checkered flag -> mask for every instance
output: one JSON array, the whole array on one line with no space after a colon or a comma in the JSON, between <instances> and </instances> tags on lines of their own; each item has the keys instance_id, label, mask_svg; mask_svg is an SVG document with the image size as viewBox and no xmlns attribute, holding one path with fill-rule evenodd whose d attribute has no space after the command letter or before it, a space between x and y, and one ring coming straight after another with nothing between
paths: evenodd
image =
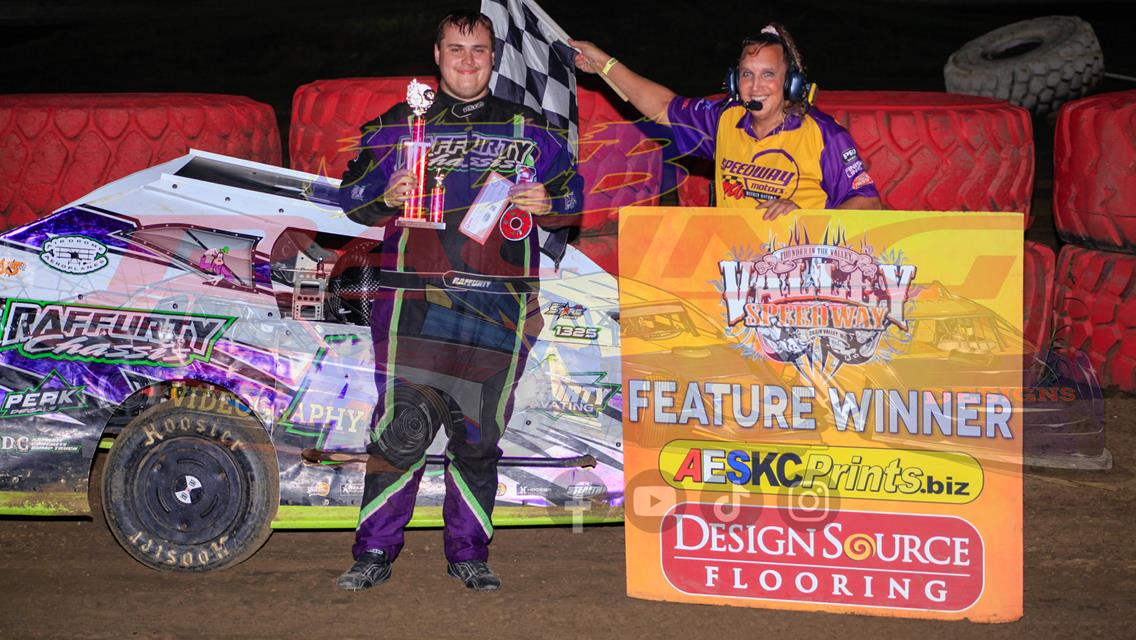
<instances>
[{"instance_id":1,"label":"checkered flag","mask_svg":"<svg viewBox=\"0 0 1136 640\"><path fill-rule=\"evenodd\" d=\"M566 131L569 147L574 158L578 157L578 119L574 60L577 52L566 44L567 36L533 0L482 0L481 11L491 19L494 31L496 64L490 80L490 91L496 97L529 106L543 115L551 127Z\"/></svg>"}]
</instances>

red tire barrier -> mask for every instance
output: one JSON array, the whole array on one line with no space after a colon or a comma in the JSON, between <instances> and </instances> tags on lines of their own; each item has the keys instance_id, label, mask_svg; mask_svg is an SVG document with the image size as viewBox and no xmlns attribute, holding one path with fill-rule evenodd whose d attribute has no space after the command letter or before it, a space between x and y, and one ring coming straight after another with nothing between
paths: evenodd
<instances>
[{"instance_id":1,"label":"red tire barrier","mask_svg":"<svg viewBox=\"0 0 1136 640\"><path fill-rule=\"evenodd\" d=\"M1059 111L1055 130L1053 204L1056 227L1062 239L1085 247L1136 252L1136 134L1136 90L1101 94L1067 103Z\"/></svg>"},{"instance_id":2,"label":"red tire barrier","mask_svg":"<svg viewBox=\"0 0 1136 640\"><path fill-rule=\"evenodd\" d=\"M1027 240L1024 247L1023 292L1023 334L1035 351L1044 353L1050 342L1053 324L1054 276L1056 264L1056 255L1051 247Z\"/></svg>"},{"instance_id":3,"label":"red tire barrier","mask_svg":"<svg viewBox=\"0 0 1136 640\"><path fill-rule=\"evenodd\" d=\"M294 92L290 128L290 167L297 170L321 174L337 179L342 177L349 161L357 154L361 125L379 116L391 107L406 100L407 86L413 77L348 78L316 81L300 87ZM431 79L425 79L430 86L437 84Z\"/></svg>"},{"instance_id":4,"label":"red tire barrier","mask_svg":"<svg viewBox=\"0 0 1136 640\"><path fill-rule=\"evenodd\" d=\"M1126 392L1136 391L1136 256L1081 248L1066 244L1059 254L1054 318L1057 336L1072 350L1085 352L1098 372L1103 386L1117 386Z\"/></svg>"},{"instance_id":5,"label":"red tire barrier","mask_svg":"<svg viewBox=\"0 0 1136 640\"><path fill-rule=\"evenodd\" d=\"M25 94L21 95L0 95L0 225L6 227L21 224L46 214L104 184L134 172L180 156L192 148L278 165L281 160L280 137L272 107L241 96L202 94Z\"/></svg>"},{"instance_id":6,"label":"red tire barrier","mask_svg":"<svg viewBox=\"0 0 1136 640\"><path fill-rule=\"evenodd\" d=\"M899 210L959 211L1019 211L1025 213L1028 228L1034 176L1034 149L1029 111L1004 102L981 97L927 92L857 91L821 91L817 107L832 116L850 131L888 209ZM712 166L710 172L687 180L679 189L680 204L704 207L709 200Z\"/></svg>"},{"instance_id":7,"label":"red tire barrier","mask_svg":"<svg viewBox=\"0 0 1136 640\"><path fill-rule=\"evenodd\" d=\"M618 207L636 204L657 204L662 162L660 150L604 94L580 87L578 92L580 144L580 172L584 179L584 213L578 247L612 274L617 268L614 237ZM290 160L293 168L339 178L345 170L347 163L357 152L360 126L404 99L410 77L323 79L300 87L294 94L290 135Z\"/></svg>"}]
</instances>

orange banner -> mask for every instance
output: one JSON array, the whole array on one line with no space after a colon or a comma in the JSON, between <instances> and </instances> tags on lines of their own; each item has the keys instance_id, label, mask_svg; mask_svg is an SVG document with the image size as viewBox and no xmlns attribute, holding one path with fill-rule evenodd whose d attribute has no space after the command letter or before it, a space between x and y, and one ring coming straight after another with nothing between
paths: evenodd
<instances>
[{"instance_id":1,"label":"orange banner","mask_svg":"<svg viewBox=\"0 0 1136 640\"><path fill-rule=\"evenodd\" d=\"M1017 214L835 211L799 211L770 223L751 213L714 209L630 208L621 211L619 237L628 594L635 597L686 602L991 622L1017 620L1022 612L1021 388L1023 363L1034 350L1021 339L1023 217Z\"/></svg>"}]
</instances>

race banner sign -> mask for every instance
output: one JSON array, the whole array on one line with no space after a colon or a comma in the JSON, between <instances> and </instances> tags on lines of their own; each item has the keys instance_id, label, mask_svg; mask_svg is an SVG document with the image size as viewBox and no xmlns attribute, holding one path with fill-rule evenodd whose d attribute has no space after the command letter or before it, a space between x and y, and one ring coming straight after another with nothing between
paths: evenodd
<instances>
[{"instance_id":1,"label":"race banner sign","mask_svg":"<svg viewBox=\"0 0 1136 640\"><path fill-rule=\"evenodd\" d=\"M657 600L876 615L1000 622L1019 619L1022 612L1022 376L1034 350L1022 340L1023 219L1019 214L837 211L799 211L771 222L742 209L623 208L619 226L620 292L628 595Z\"/></svg>"}]
</instances>

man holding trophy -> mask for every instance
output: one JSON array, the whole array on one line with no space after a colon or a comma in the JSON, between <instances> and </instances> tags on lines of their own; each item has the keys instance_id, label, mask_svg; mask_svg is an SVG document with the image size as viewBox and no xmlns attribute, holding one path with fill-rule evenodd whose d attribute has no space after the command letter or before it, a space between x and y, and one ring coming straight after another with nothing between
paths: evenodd
<instances>
[{"instance_id":1,"label":"man holding trophy","mask_svg":"<svg viewBox=\"0 0 1136 640\"><path fill-rule=\"evenodd\" d=\"M473 590L498 590L501 581L486 565L493 528L490 520L497 489L498 442L512 412L514 386L524 370L528 349L543 325L537 299L540 255L536 227L552 229L576 223L582 197L572 157L563 138L529 108L492 97L488 89L495 56L490 19L477 12L454 12L439 23L433 52L441 75L437 94L415 81L408 89L408 99L364 126L360 154L349 164L341 189L341 205L351 219L364 224L384 226L380 285L372 316L379 403L374 412L362 507L353 553L356 561L336 582L344 590L362 590L386 581L403 543L403 530L411 516L426 454L438 426L423 424L419 390L430 386L430 375L478 382L464 398L442 397L449 415L443 512L447 572Z\"/></svg>"}]
</instances>

